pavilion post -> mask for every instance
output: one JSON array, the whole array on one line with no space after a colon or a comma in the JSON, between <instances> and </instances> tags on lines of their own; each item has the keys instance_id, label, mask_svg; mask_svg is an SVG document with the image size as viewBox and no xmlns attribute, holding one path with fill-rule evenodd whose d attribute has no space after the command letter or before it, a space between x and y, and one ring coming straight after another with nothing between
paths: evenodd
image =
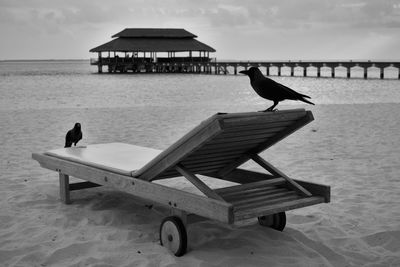
<instances>
[{"instance_id":1,"label":"pavilion post","mask_svg":"<svg viewBox=\"0 0 400 267\"><path fill-rule=\"evenodd\" d=\"M102 61L101 52L98 52L98 73L102 73Z\"/></svg>"}]
</instances>

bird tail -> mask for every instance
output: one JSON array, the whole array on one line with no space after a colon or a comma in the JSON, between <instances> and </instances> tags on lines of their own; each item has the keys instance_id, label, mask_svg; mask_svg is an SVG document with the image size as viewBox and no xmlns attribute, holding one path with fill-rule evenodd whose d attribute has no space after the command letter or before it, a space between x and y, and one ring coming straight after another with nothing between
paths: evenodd
<instances>
[{"instance_id":1,"label":"bird tail","mask_svg":"<svg viewBox=\"0 0 400 267\"><path fill-rule=\"evenodd\" d=\"M310 96L298 93L301 97L311 99L311 97Z\"/></svg>"},{"instance_id":2,"label":"bird tail","mask_svg":"<svg viewBox=\"0 0 400 267\"><path fill-rule=\"evenodd\" d=\"M315 104L305 99L304 98L303 96L300 100L299 98L299 100L312 105L316 105ZM308 98L309 98L309 97L308 96Z\"/></svg>"},{"instance_id":3,"label":"bird tail","mask_svg":"<svg viewBox=\"0 0 400 267\"><path fill-rule=\"evenodd\" d=\"M300 96L299 100L312 105L316 105L315 104L305 99L306 98L310 99L312 98L308 96L303 94L299 94Z\"/></svg>"}]
</instances>

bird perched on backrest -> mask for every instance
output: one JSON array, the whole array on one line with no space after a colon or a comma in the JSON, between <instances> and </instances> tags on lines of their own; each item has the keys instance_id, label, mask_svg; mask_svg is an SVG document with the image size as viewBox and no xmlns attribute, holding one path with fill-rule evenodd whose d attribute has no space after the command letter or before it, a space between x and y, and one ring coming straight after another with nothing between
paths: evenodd
<instances>
[{"instance_id":1,"label":"bird perched on backrest","mask_svg":"<svg viewBox=\"0 0 400 267\"><path fill-rule=\"evenodd\" d=\"M76 147L76 145L82 138L81 124L79 123L75 123L74 128L68 131L65 138L65 147L71 147L73 143Z\"/></svg>"},{"instance_id":2,"label":"bird perched on backrest","mask_svg":"<svg viewBox=\"0 0 400 267\"><path fill-rule=\"evenodd\" d=\"M306 103L314 105L315 104L305 99L306 98L310 98L309 96L299 93L291 89L264 76L259 69L255 67L252 67L248 70L241 71L239 72L249 76L251 85L258 95L266 99L273 101L274 103L273 105L264 111L273 111L280 101L287 100L297 100L302 101Z\"/></svg>"}]
</instances>

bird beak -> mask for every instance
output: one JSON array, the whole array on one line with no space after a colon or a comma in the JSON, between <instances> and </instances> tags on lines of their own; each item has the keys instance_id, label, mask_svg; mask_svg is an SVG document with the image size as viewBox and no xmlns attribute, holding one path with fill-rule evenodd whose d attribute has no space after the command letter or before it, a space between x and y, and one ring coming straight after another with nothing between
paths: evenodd
<instances>
[{"instance_id":1,"label":"bird beak","mask_svg":"<svg viewBox=\"0 0 400 267\"><path fill-rule=\"evenodd\" d=\"M249 74L248 70L244 70L239 72L240 73L247 75Z\"/></svg>"}]
</instances>

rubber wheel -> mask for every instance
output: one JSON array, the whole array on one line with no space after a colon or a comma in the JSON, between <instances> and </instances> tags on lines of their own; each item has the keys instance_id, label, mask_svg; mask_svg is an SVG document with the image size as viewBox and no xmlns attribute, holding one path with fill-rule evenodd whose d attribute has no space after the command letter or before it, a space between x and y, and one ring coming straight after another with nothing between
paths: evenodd
<instances>
[{"instance_id":1,"label":"rubber wheel","mask_svg":"<svg viewBox=\"0 0 400 267\"><path fill-rule=\"evenodd\" d=\"M187 249L187 233L184 225L182 221L179 217L175 216L165 217L160 226L160 241L161 245L169 249L175 256L179 257L185 254Z\"/></svg>"},{"instance_id":2,"label":"rubber wheel","mask_svg":"<svg viewBox=\"0 0 400 267\"><path fill-rule=\"evenodd\" d=\"M279 212L281 213L271 214L273 215L262 216L258 217L258 221L260 225L273 228L274 229L282 232L285 227L286 223L286 216L285 212Z\"/></svg>"}]
</instances>

